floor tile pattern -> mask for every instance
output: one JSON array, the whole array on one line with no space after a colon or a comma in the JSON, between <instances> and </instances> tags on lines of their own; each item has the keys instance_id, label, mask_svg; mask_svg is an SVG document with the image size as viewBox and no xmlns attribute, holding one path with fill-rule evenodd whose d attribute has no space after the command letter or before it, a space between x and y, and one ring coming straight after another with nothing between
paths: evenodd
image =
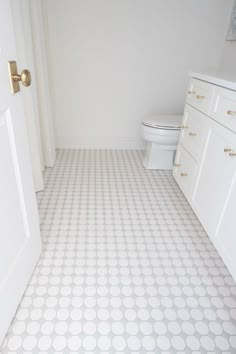
<instances>
[{"instance_id":1,"label":"floor tile pattern","mask_svg":"<svg viewBox=\"0 0 236 354\"><path fill-rule=\"evenodd\" d=\"M142 151L58 150L55 168L45 170L45 191L38 194L43 245L42 255L23 298L2 349L2 353L99 353L103 354L124 353L172 353L236 353L236 285L215 249L175 182L170 172L145 170L142 166Z\"/></svg>"}]
</instances>

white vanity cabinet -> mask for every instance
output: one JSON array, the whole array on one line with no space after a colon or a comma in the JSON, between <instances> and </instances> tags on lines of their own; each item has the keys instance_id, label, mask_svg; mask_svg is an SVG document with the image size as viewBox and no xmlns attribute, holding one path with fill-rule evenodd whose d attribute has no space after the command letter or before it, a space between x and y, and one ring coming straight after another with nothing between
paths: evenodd
<instances>
[{"instance_id":1,"label":"white vanity cabinet","mask_svg":"<svg viewBox=\"0 0 236 354\"><path fill-rule=\"evenodd\" d=\"M195 77L190 79L180 138L175 161L173 175L212 241L232 275L236 280L236 85L227 89L227 82L223 81L225 87L219 86L223 82L214 77L204 76L195 74Z\"/></svg>"}]
</instances>

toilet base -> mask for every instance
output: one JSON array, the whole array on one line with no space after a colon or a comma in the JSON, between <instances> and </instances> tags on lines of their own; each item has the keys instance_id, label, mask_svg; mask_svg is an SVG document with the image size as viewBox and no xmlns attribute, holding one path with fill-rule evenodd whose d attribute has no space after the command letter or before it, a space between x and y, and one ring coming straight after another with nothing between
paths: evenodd
<instances>
[{"instance_id":1,"label":"toilet base","mask_svg":"<svg viewBox=\"0 0 236 354\"><path fill-rule=\"evenodd\" d=\"M162 148L162 146L151 142L148 142L146 145L145 154L143 160L143 165L145 169L167 170L172 170L174 162L176 147L171 146L169 151L167 146L164 147L165 149Z\"/></svg>"}]
</instances>

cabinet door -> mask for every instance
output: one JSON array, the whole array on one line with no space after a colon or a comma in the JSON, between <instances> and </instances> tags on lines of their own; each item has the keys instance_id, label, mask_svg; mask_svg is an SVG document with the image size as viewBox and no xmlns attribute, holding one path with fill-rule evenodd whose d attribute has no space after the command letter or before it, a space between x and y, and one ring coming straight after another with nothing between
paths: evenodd
<instances>
[{"instance_id":1,"label":"cabinet door","mask_svg":"<svg viewBox=\"0 0 236 354\"><path fill-rule=\"evenodd\" d=\"M179 144L178 147L176 154L175 162L173 171L173 175L180 188L188 200L190 199L192 188L193 183L196 164L196 163L186 150L183 148L181 144Z\"/></svg>"},{"instance_id":2,"label":"cabinet door","mask_svg":"<svg viewBox=\"0 0 236 354\"><path fill-rule=\"evenodd\" d=\"M236 135L218 124L208 119L208 124L206 121L207 136L205 146L203 150L201 162L197 172L196 185L193 195L192 206L208 234L212 238L216 230L218 222L223 212L227 197L236 169L236 156L233 155L236 153Z\"/></svg>"},{"instance_id":3,"label":"cabinet door","mask_svg":"<svg viewBox=\"0 0 236 354\"><path fill-rule=\"evenodd\" d=\"M235 258L236 252L236 219L235 215L236 207L236 169L235 169L232 183L230 188L228 194L224 209L220 220L218 226L215 237L216 241L216 246L224 261L235 280L236 280L236 256Z\"/></svg>"},{"instance_id":4,"label":"cabinet door","mask_svg":"<svg viewBox=\"0 0 236 354\"><path fill-rule=\"evenodd\" d=\"M200 146L202 146L202 142L204 138L204 123L208 118L203 114L194 108L187 104L186 103L184 114L181 131L180 138L180 142L197 162L200 152Z\"/></svg>"}]
</instances>

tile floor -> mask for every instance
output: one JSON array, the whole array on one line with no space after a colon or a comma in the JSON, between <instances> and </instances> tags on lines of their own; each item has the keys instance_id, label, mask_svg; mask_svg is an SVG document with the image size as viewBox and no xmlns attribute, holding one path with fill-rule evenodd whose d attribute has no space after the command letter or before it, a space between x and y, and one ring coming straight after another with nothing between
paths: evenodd
<instances>
[{"instance_id":1,"label":"tile floor","mask_svg":"<svg viewBox=\"0 0 236 354\"><path fill-rule=\"evenodd\" d=\"M96 151L60 150L55 167L45 171L45 191L38 195L44 250L20 305L1 352L3 353L129 353L236 353L236 285L176 184L170 172L145 171L141 164L142 153L133 151Z\"/></svg>"}]
</instances>

